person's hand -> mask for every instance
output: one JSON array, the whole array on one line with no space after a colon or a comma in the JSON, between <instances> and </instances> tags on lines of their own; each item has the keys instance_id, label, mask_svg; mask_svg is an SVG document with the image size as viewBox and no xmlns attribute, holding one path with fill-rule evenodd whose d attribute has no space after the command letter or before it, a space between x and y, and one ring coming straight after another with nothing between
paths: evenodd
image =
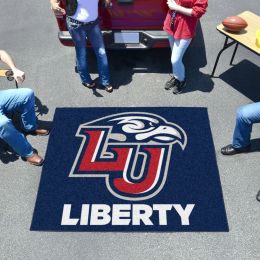
<instances>
[{"instance_id":1,"label":"person's hand","mask_svg":"<svg viewBox=\"0 0 260 260\"><path fill-rule=\"evenodd\" d=\"M66 13L65 9L61 8L60 6L60 2L55 3L51 2L51 8L53 11L55 15L56 16L65 15Z\"/></svg>"},{"instance_id":2,"label":"person's hand","mask_svg":"<svg viewBox=\"0 0 260 260\"><path fill-rule=\"evenodd\" d=\"M167 0L167 4L169 8L169 9L177 11L179 7L179 5L173 0Z\"/></svg>"},{"instance_id":3,"label":"person's hand","mask_svg":"<svg viewBox=\"0 0 260 260\"><path fill-rule=\"evenodd\" d=\"M12 68L13 74L13 76L17 83L22 83L25 79L25 73L22 71L16 68L14 68L13 70Z\"/></svg>"},{"instance_id":4,"label":"person's hand","mask_svg":"<svg viewBox=\"0 0 260 260\"><path fill-rule=\"evenodd\" d=\"M104 0L105 7L110 8L112 7L112 0Z\"/></svg>"}]
</instances>

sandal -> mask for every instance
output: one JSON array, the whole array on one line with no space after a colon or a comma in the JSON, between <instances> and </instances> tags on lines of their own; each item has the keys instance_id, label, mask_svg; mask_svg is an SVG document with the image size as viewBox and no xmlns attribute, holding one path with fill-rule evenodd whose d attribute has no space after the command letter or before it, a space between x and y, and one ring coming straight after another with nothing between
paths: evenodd
<instances>
[{"instance_id":1,"label":"sandal","mask_svg":"<svg viewBox=\"0 0 260 260\"><path fill-rule=\"evenodd\" d=\"M106 85L105 88L106 91L110 93L113 92L113 86L111 85Z\"/></svg>"},{"instance_id":2,"label":"sandal","mask_svg":"<svg viewBox=\"0 0 260 260\"><path fill-rule=\"evenodd\" d=\"M90 89L92 89L96 87L96 85L94 81L90 83L82 83L82 85Z\"/></svg>"}]
</instances>

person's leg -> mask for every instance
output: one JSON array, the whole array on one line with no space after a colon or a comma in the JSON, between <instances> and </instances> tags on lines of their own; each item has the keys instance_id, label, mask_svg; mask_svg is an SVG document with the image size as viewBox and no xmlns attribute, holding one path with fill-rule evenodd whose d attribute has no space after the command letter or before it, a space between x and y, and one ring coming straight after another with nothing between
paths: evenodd
<instances>
[{"instance_id":1,"label":"person's leg","mask_svg":"<svg viewBox=\"0 0 260 260\"><path fill-rule=\"evenodd\" d=\"M171 78L170 79L170 80L167 81L164 87L166 90L169 90L173 88L175 83L175 79L176 80L173 74ZM170 45L171 50L172 50L174 43L174 39L172 35L168 34L169 45Z\"/></svg>"},{"instance_id":2,"label":"person's leg","mask_svg":"<svg viewBox=\"0 0 260 260\"><path fill-rule=\"evenodd\" d=\"M166 90L173 89L173 93L176 94L181 93L183 88L184 87L186 82L185 77L185 69L184 65L182 61L184 55L191 41L191 39L175 39L172 35L168 35L170 45L172 52L171 56L172 72L173 76L170 80L166 82L165 87L164 87Z\"/></svg>"},{"instance_id":3,"label":"person's leg","mask_svg":"<svg viewBox=\"0 0 260 260\"><path fill-rule=\"evenodd\" d=\"M233 136L233 140L232 145L234 148L238 148L245 147L249 145L250 145L250 137L252 129L252 125L255 123L259 123L260 121L260 102L256 103L255 103L243 106L238 109L236 117L236 124Z\"/></svg>"},{"instance_id":4,"label":"person's leg","mask_svg":"<svg viewBox=\"0 0 260 260\"><path fill-rule=\"evenodd\" d=\"M17 112L20 114L23 128L27 132L35 130L37 127L36 117L35 112L35 99L34 94L32 90L27 88L20 88L18 89L12 89L0 91L1 99L0 106L4 114L8 114Z\"/></svg>"},{"instance_id":5,"label":"person's leg","mask_svg":"<svg viewBox=\"0 0 260 260\"><path fill-rule=\"evenodd\" d=\"M76 66L82 82L83 83L91 84L93 82L90 76L87 61L87 57L86 38L87 34L84 25L80 25L73 23L67 17L67 26L75 46L76 56Z\"/></svg>"},{"instance_id":6,"label":"person's leg","mask_svg":"<svg viewBox=\"0 0 260 260\"><path fill-rule=\"evenodd\" d=\"M100 83L104 86L110 85L110 78L108 61L106 52L105 48L102 34L100 28L98 24L89 27L88 33L88 37L95 52L95 54L97 58L98 69L100 78Z\"/></svg>"},{"instance_id":7,"label":"person's leg","mask_svg":"<svg viewBox=\"0 0 260 260\"><path fill-rule=\"evenodd\" d=\"M4 115L5 114L0 113L0 138L4 140L16 153L23 157L29 157L33 155L33 149L23 134L18 131L14 126L11 120Z\"/></svg>"},{"instance_id":8,"label":"person's leg","mask_svg":"<svg viewBox=\"0 0 260 260\"><path fill-rule=\"evenodd\" d=\"M172 50L174 43L175 40L173 36L169 34L168 33L168 38L171 50Z\"/></svg>"},{"instance_id":9,"label":"person's leg","mask_svg":"<svg viewBox=\"0 0 260 260\"><path fill-rule=\"evenodd\" d=\"M174 43L173 43L171 59L172 66L173 76L181 82L185 80L185 69L184 65L182 61L184 55L191 41L191 39L174 39Z\"/></svg>"},{"instance_id":10,"label":"person's leg","mask_svg":"<svg viewBox=\"0 0 260 260\"><path fill-rule=\"evenodd\" d=\"M34 106L34 95L32 89L12 89L8 90L0 91L0 138L4 140L12 149L27 161L32 164L38 166L42 165L43 160L38 154L34 152L32 147L27 140L24 135L15 128L12 122L6 115L11 113L18 112L21 114L22 123L26 131L39 130L47 132L42 129L37 129L35 113Z\"/></svg>"}]
</instances>

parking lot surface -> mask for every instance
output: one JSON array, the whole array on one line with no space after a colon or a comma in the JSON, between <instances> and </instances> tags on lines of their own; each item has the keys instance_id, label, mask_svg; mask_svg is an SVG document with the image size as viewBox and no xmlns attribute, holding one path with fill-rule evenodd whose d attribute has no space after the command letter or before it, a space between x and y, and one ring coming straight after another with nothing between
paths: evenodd
<instances>
[{"instance_id":1,"label":"parking lot surface","mask_svg":"<svg viewBox=\"0 0 260 260\"><path fill-rule=\"evenodd\" d=\"M221 147L230 143L234 126L236 109L242 105L260 100L260 57L239 46L233 67L228 65L232 54L232 47L222 55L216 73L216 78L209 78L217 54L224 43L224 37L217 32L215 28L225 17L247 10L260 14L259 1L226 0L209 1L209 8L207 13L201 20L198 36L189 49L185 58L188 82L185 92L180 95L174 95L163 89L165 81L169 78L170 68L169 49L133 51L109 51L108 56L110 64L113 83L116 89L111 95L100 88L93 92L80 84L78 75L74 73L74 49L62 46L59 42L57 36L58 29L48 1L19 1L12 0L1 3L0 16L0 48L10 52L18 67L26 72L26 80L22 86L34 89L42 114L38 118L43 121L52 121L56 107L130 107L158 107L162 106L187 107L207 107L208 109L230 231L225 233L77 233L33 232L29 231L41 174L41 168L31 166L15 156L7 157L1 154L0 158L0 259L260 259L260 203L256 201L255 196L260 187L260 125L255 125L252 134L254 153L225 157L220 154ZM30 141L40 154L45 154L48 138L44 137L29 137ZM0 78L0 89L14 88L14 83ZM92 73L97 76L95 63L93 59Z\"/></svg>"}]
</instances>

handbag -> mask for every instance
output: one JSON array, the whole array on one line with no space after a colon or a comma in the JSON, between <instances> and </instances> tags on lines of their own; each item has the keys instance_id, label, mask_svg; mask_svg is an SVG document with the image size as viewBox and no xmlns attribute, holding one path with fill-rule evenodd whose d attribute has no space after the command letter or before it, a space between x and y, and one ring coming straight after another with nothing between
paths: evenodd
<instances>
[{"instance_id":1,"label":"handbag","mask_svg":"<svg viewBox=\"0 0 260 260\"><path fill-rule=\"evenodd\" d=\"M175 29L174 28L174 25L176 16L176 12L174 9L171 14L170 25L171 30Z\"/></svg>"}]
</instances>

